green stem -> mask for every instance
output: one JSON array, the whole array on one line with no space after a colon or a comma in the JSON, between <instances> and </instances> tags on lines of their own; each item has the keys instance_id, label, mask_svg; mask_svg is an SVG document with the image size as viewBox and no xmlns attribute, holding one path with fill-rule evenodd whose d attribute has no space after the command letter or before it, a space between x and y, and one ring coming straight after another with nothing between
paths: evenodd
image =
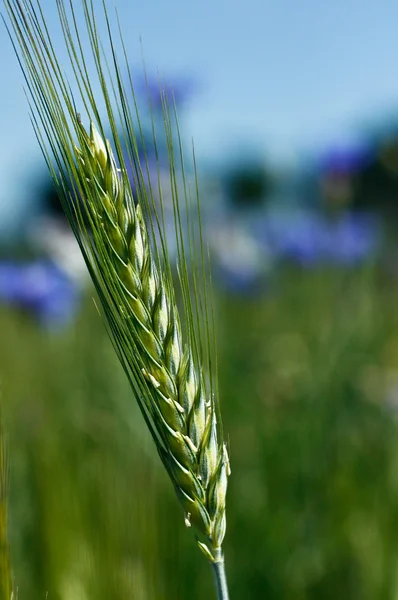
<instances>
[{"instance_id":1,"label":"green stem","mask_svg":"<svg viewBox=\"0 0 398 600\"><path fill-rule=\"evenodd\" d=\"M217 595L217 600L229 600L229 596L228 592L226 576L224 564L224 560L212 563L214 572L216 585Z\"/></svg>"}]
</instances>

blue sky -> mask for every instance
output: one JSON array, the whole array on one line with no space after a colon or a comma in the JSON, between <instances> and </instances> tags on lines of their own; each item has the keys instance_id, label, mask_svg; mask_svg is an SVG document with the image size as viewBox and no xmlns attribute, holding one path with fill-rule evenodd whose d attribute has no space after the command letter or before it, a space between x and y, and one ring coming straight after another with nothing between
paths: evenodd
<instances>
[{"instance_id":1,"label":"blue sky","mask_svg":"<svg viewBox=\"0 0 398 600\"><path fill-rule=\"evenodd\" d=\"M334 139L364 119L377 118L398 106L398 4L395 0L336 0L329 2L314 0L171 0L148 0L144 2L117 0L132 65L139 67L141 63L139 37L143 39L145 58L149 69L158 69L168 77L192 75L199 84L185 115L184 130L193 136L199 156L217 159L244 151L251 146L259 148L277 160L290 160L306 150ZM40 160L28 118L26 101L22 89L22 80L6 33L3 28L0 33L0 73L2 89L0 96L0 127L3 142L0 146L0 220L7 219L14 204L13 197L29 196L24 177ZM48 1L49 26L55 21L54 2Z\"/></svg>"}]
</instances>

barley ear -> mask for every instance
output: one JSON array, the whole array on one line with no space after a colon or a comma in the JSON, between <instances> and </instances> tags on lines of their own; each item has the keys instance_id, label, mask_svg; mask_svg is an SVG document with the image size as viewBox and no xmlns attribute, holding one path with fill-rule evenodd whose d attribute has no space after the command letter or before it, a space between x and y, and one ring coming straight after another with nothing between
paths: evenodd
<instances>
[{"instance_id":1,"label":"barley ear","mask_svg":"<svg viewBox=\"0 0 398 600\"><path fill-rule=\"evenodd\" d=\"M226 529L226 501L227 481L230 471L227 449L224 443L218 397L216 358L212 305L206 252L203 243L194 156L192 178L185 171L185 160L173 101L160 85L168 160L168 187L172 204L177 254L177 285L169 255L163 199L166 190L159 174L159 161L154 173L149 167L147 149L122 36L112 36L112 21L103 0L103 10L96 12L92 0L79 0L85 18L80 22L72 0L57 0L59 19L69 60L69 78L59 63L39 0L4 0L10 23L10 31L28 87L33 125L44 156L58 190L65 212L81 249L102 305L102 310L114 348L129 379L134 394L183 509L185 525L195 530L200 548L220 573L223 565L222 545ZM156 122L153 118L153 146L158 159ZM101 20L108 37L99 38ZM101 120L98 104L105 106L106 116ZM89 74L87 65L90 53L94 67ZM222 586L219 598L226 599L226 586ZM177 305L177 296L182 297L182 310ZM83 41L83 32L88 38L88 49ZM120 22L116 16L116 26L120 34Z\"/></svg>"},{"instance_id":2,"label":"barley ear","mask_svg":"<svg viewBox=\"0 0 398 600\"><path fill-rule=\"evenodd\" d=\"M80 138L84 146L76 149L82 175L82 187L95 190L95 194L87 194L87 210L95 228L94 237L100 236L101 259L106 265L110 297L116 298L124 316L123 326L135 351L133 358L145 389L145 405L157 434L154 438L161 458L169 474L185 513L185 522L188 527L193 526L207 539L208 558L215 562L219 556L226 526L225 503L228 476L230 472L227 448L218 440L217 417L214 398L208 396L201 365L196 364L191 348L182 337L180 319L168 271L156 263L139 201L134 201L130 188L117 168L110 144L102 139L92 122L89 135L80 124ZM97 261L95 268L100 271L102 264Z\"/></svg>"}]
</instances>

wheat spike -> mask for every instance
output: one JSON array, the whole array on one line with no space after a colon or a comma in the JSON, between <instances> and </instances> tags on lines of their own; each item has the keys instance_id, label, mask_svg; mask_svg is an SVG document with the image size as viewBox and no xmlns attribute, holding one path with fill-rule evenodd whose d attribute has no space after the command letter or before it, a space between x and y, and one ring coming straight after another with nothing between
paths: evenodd
<instances>
[{"instance_id":1,"label":"wheat spike","mask_svg":"<svg viewBox=\"0 0 398 600\"><path fill-rule=\"evenodd\" d=\"M80 27L73 0L57 0L59 18L77 92L72 95L70 83L58 61L39 0L4 0L13 32L12 37L28 87L31 103L33 127L62 201L65 212L79 244L98 293L113 344L128 377L147 425L184 509L186 525L196 528L200 549L214 565L217 580L223 559L221 548L226 529L225 504L228 477L230 473L228 454L223 439L215 381L211 313L203 245L199 218L199 252L195 251L194 228L188 221L189 245L184 240L176 162L180 161L185 207L190 203L179 134L173 136L169 100L162 96L178 254L178 273L184 310L178 311L166 240L163 208L157 208L153 192L156 185L161 196L161 185L150 175L147 162L139 156L137 139L144 142L137 104L133 118L128 106L135 96L124 44L120 38L129 84L127 94L104 0L102 16L108 36L107 41L99 38L97 17L92 0L79 0L84 16L84 26ZM80 35L85 28L95 71L88 73L87 54ZM106 111L106 121L102 122L97 104L98 90L93 87L94 78L101 91ZM77 104L91 124L90 131L86 131L77 112ZM133 174L136 192L133 198L127 166ZM222 584L221 599L227 599L226 585ZM106 140L104 129L111 129L110 141ZM128 161L122 148L122 141L127 145ZM149 174L149 191L144 175ZM152 131L156 150L156 134Z\"/></svg>"},{"instance_id":2,"label":"wheat spike","mask_svg":"<svg viewBox=\"0 0 398 600\"><path fill-rule=\"evenodd\" d=\"M194 361L190 347L182 339L180 320L167 270L161 270L152 256L148 233L139 203L135 204L129 187L117 169L116 162L109 142L105 143L92 122L89 136L80 125L81 139L85 147L76 149L84 180L82 187L88 186L96 192L90 196L87 208L92 222L106 242L103 247L107 255L100 258L106 261L113 297L116 295L136 351L137 371L141 372L150 395L146 405L159 437L155 439L162 460L172 480L185 513L185 522L189 527L192 523L209 542L200 546L212 561L219 559L226 526L225 503L229 462L226 447L218 441L216 412L213 398L205 395L203 374Z\"/></svg>"}]
</instances>

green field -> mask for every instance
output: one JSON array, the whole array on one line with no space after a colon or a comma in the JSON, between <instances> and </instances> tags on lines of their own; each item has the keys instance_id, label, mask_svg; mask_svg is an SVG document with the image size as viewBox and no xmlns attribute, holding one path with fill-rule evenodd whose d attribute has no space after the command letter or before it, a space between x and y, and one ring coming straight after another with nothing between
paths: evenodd
<instances>
[{"instance_id":1,"label":"green field","mask_svg":"<svg viewBox=\"0 0 398 600\"><path fill-rule=\"evenodd\" d=\"M284 269L265 296L237 296L215 289L215 302L218 336L221 401L232 466L228 497L225 548L231 599L304 600L396 600L398 591L398 281L377 267L355 271L321 270L303 271ZM14 580L19 600L62 600L108 599L167 600L214 598L210 570L186 527L172 488L158 458L89 293L76 322L68 330L48 333L15 309L0 307L0 384L11 463L9 510L9 537Z\"/></svg>"}]
</instances>

